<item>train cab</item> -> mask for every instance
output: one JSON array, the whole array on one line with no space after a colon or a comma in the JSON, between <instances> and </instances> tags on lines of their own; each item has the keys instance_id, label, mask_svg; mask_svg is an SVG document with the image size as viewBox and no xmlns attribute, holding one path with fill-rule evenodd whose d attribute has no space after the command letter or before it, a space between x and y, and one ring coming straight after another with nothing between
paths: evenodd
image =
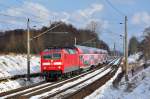
<instances>
[{"instance_id":1,"label":"train cab","mask_svg":"<svg viewBox=\"0 0 150 99\"><path fill-rule=\"evenodd\" d=\"M63 58L62 50L57 50L59 49L55 50L57 49L48 49L44 51L41 53L41 72L43 72L44 76L52 76L52 74L56 75L58 75L56 76L61 75L61 73L63 69L63 60L62 62Z\"/></svg>"}]
</instances>

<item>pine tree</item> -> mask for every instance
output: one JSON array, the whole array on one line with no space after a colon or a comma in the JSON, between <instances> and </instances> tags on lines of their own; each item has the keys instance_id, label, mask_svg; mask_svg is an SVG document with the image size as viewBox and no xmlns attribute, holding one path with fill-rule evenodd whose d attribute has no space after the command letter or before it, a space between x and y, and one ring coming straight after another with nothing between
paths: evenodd
<instances>
[{"instance_id":1,"label":"pine tree","mask_svg":"<svg viewBox=\"0 0 150 99\"><path fill-rule=\"evenodd\" d=\"M133 36L130 40L129 43L129 55L133 54L137 52L138 52L138 48L139 42L136 37Z\"/></svg>"}]
</instances>

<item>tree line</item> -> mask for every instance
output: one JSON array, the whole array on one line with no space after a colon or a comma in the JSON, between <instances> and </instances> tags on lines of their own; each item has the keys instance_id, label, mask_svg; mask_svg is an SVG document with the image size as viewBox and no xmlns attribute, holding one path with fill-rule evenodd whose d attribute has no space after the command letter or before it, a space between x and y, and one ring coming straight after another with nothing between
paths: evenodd
<instances>
[{"instance_id":1,"label":"tree line","mask_svg":"<svg viewBox=\"0 0 150 99\"><path fill-rule=\"evenodd\" d=\"M132 54L139 52L142 52L145 59L146 60L150 59L150 27L149 27L145 29L143 33L144 34L142 38L144 38L140 41L137 41L139 40L135 37L134 36L130 39L129 44L129 55Z\"/></svg>"},{"instance_id":2,"label":"tree line","mask_svg":"<svg viewBox=\"0 0 150 99\"><path fill-rule=\"evenodd\" d=\"M104 41L100 40L99 39L97 33L88 29L78 29L73 26L73 25L60 22L53 22L49 27L43 26L43 27L39 29L35 29L31 28L30 31L30 37L32 38L51 28L61 23L62 24L47 33L38 38L31 40L31 53L39 53L43 50L52 46L63 46L73 46L75 41L74 40L75 37L77 40L77 44L79 45L95 47L104 49L109 50L109 48L107 44ZM27 51L27 30L25 29L16 29L12 30L8 30L3 32L0 32L0 53L11 53L9 52L16 53L26 53ZM90 41L91 40L93 41ZM90 42L87 42L88 41Z\"/></svg>"}]
</instances>

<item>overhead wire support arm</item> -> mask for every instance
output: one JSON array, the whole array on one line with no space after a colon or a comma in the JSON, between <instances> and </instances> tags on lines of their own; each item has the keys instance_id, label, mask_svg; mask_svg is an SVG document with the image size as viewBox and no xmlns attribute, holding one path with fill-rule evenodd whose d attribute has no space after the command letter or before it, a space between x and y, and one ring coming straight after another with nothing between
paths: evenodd
<instances>
[{"instance_id":1,"label":"overhead wire support arm","mask_svg":"<svg viewBox=\"0 0 150 99\"><path fill-rule=\"evenodd\" d=\"M40 34L36 36L29 40L32 40L37 38L47 33L57 27L61 25L62 24L64 23L60 23L51 28Z\"/></svg>"},{"instance_id":2,"label":"overhead wire support arm","mask_svg":"<svg viewBox=\"0 0 150 99\"><path fill-rule=\"evenodd\" d=\"M27 21L25 19L27 18L25 17L21 16L23 17L11 15L3 13L0 12L0 15L3 16L14 18L18 18L16 19L19 20ZM41 22L33 20L30 19L30 22L40 23L44 23L42 22Z\"/></svg>"},{"instance_id":3,"label":"overhead wire support arm","mask_svg":"<svg viewBox=\"0 0 150 99\"><path fill-rule=\"evenodd\" d=\"M87 43L96 39L97 38L92 38L94 39L91 39L82 43L81 44L81 45Z\"/></svg>"}]
</instances>

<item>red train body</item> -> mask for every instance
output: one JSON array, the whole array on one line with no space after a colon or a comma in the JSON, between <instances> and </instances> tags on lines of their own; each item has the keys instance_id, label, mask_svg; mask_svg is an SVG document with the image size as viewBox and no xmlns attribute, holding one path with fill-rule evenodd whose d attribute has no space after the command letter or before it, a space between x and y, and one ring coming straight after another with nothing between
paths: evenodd
<instances>
[{"instance_id":1,"label":"red train body","mask_svg":"<svg viewBox=\"0 0 150 99\"><path fill-rule=\"evenodd\" d=\"M47 49L42 52L41 53L41 71L47 79L48 78L53 78L58 77L64 74L76 71L87 68L91 68L89 67L99 64L97 63L102 63L106 61L107 57L108 54L106 50L99 49L90 47L80 46L75 46L73 47L69 47L57 48L53 48Z\"/></svg>"}]
</instances>

